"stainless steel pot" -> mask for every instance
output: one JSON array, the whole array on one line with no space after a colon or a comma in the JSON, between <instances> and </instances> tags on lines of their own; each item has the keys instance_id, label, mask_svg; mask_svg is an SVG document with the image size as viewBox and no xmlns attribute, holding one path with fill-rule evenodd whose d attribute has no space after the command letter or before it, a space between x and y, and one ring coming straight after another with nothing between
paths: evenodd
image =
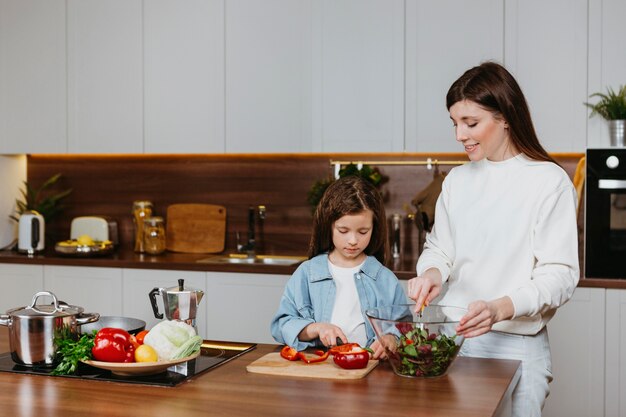
<instances>
[{"instance_id":1,"label":"stainless steel pot","mask_svg":"<svg viewBox=\"0 0 626 417\"><path fill-rule=\"evenodd\" d=\"M99 320L99 313L83 313L84 309L81 307L68 305L58 301L55 295L51 292L43 291L35 294L30 305L26 307L20 307L9 310L4 314L0 315L0 324L9 327L10 348L12 359L19 364L29 366L53 366L55 362L56 349L55 338L66 337L77 337L79 333L78 326ZM52 297L52 304L37 304L38 298L43 296Z\"/></svg>"}]
</instances>

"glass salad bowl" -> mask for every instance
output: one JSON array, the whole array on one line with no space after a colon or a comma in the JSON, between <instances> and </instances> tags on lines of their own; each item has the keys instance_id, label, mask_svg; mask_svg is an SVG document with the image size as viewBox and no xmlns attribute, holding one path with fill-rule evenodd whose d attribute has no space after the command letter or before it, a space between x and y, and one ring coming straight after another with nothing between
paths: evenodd
<instances>
[{"instance_id":1,"label":"glass salad bowl","mask_svg":"<svg viewBox=\"0 0 626 417\"><path fill-rule=\"evenodd\" d=\"M366 315L388 356L390 364L397 375L407 377L436 377L444 375L454 361L464 341L464 337L455 333L461 317L468 311L464 308L439 305L428 305L420 312L415 312L416 304L404 304L376 308L367 310Z\"/></svg>"}]
</instances>

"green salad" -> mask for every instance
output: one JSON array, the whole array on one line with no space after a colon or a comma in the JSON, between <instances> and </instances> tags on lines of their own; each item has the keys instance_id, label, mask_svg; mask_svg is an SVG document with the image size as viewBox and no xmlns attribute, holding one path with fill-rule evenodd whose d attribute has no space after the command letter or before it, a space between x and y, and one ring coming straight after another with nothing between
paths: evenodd
<instances>
[{"instance_id":1,"label":"green salad","mask_svg":"<svg viewBox=\"0 0 626 417\"><path fill-rule=\"evenodd\" d=\"M410 329L401 329L402 333L400 337L397 349L395 353L396 361L399 365L396 371L402 375L424 377L440 376L444 373L455 357L459 350L459 346L455 343L456 335L448 336L444 334L429 333L428 328L424 327L417 327Z\"/></svg>"}]
</instances>

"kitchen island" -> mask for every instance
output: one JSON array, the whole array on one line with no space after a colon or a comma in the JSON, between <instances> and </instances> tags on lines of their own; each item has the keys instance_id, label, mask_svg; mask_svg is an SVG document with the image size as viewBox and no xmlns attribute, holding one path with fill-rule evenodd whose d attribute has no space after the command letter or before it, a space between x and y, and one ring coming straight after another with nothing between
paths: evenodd
<instances>
[{"instance_id":1,"label":"kitchen island","mask_svg":"<svg viewBox=\"0 0 626 417\"><path fill-rule=\"evenodd\" d=\"M169 388L58 377L24 375L0 371L0 399L3 415L60 417L81 416L99 417L110 416L156 417L233 416L371 416L394 415L463 417L509 416L511 394L519 379L520 370L518 361L466 358L459 358L445 377L430 379L413 379L396 376L387 363L382 363L363 379L349 380L313 379L273 376L248 373L245 366L267 353L278 349L276 345L259 345L256 349L236 359L176 387ZM0 328L0 352L7 352L9 348L7 328Z\"/></svg>"}]
</instances>

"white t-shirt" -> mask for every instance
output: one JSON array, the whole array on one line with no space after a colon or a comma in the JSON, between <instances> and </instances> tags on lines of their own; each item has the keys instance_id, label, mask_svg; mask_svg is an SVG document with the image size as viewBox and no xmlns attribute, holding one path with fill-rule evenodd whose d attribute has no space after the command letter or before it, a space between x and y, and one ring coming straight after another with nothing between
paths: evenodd
<instances>
[{"instance_id":1,"label":"white t-shirt","mask_svg":"<svg viewBox=\"0 0 626 417\"><path fill-rule=\"evenodd\" d=\"M541 330L554 314L556 308L566 302L572 295L579 280L578 239L576 216L576 192L570 179L560 167L552 163L533 161L522 154L504 161L495 162L485 159L452 169L445 179L436 207L434 228L428 236L416 268L419 275L431 267L439 269L448 286L443 293L440 304L466 307L471 302L478 300L488 301L505 296L510 296L515 310L514 319L494 324L493 329L512 333L531 335Z\"/></svg>"},{"instance_id":2,"label":"white t-shirt","mask_svg":"<svg viewBox=\"0 0 626 417\"><path fill-rule=\"evenodd\" d=\"M341 328L350 343L357 343L362 346L366 346L367 340L365 324L355 282L355 274L359 272L362 264L358 266L349 268L340 267L333 264L329 260L328 265L336 287L336 296L330 322L335 325Z\"/></svg>"}]
</instances>

